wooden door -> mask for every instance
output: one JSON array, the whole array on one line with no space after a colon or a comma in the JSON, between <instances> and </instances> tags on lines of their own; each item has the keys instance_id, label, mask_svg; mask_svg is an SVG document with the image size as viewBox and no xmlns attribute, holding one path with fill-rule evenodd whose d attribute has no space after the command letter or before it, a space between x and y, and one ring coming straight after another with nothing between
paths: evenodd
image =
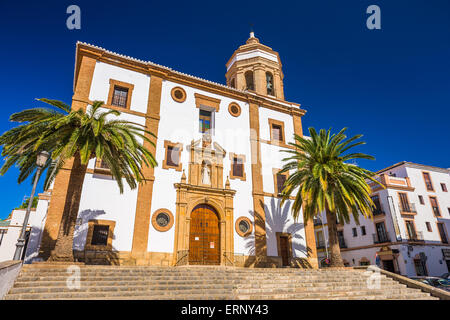
<instances>
[{"instance_id":1,"label":"wooden door","mask_svg":"<svg viewBox=\"0 0 450 320\"><path fill-rule=\"evenodd\" d=\"M197 205L194 209L191 215L190 226L189 260L189 264L220 264L220 236L219 219L217 213L211 206L205 205Z\"/></svg>"},{"instance_id":2,"label":"wooden door","mask_svg":"<svg viewBox=\"0 0 450 320\"><path fill-rule=\"evenodd\" d=\"M289 240L287 236L281 236L279 240L280 242L280 249L281 253L282 261L283 266L288 266L289 264Z\"/></svg>"},{"instance_id":3,"label":"wooden door","mask_svg":"<svg viewBox=\"0 0 450 320\"><path fill-rule=\"evenodd\" d=\"M382 260L383 265L383 269L390 272L394 273L395 272L394 261L392 260Z\"/></svg>"}]
</instances>

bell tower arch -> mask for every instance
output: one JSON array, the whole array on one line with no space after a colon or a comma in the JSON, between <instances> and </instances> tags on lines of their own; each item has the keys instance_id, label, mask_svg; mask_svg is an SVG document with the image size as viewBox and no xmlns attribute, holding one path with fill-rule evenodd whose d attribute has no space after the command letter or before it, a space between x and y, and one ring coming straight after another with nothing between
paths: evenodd
<instances>
[{"instance_id":1,"label":"bell tower arch","mask_svg":"<svg viewBox=\"0 0 450 320\"><path fill-rule=\"evenodd\" d=\"M227 85L240 90L246 90L253 91L261 95L274 97L284 101L283 77L282 66L279 54L271 48L260 43L259 39L255 37L252 31L249 38L244 45L240 46L233 54L226 65L227 69L226 76Z\"/></svg>"}]
</instances>

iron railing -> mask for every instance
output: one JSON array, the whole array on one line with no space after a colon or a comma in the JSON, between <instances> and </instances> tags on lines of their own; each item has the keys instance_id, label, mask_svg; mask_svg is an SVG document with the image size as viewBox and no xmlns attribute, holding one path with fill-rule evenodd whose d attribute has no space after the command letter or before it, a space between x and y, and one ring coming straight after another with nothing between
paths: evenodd
<instances>
[{"instance_id":1,"label":"iron railing","mask_svg":"<svg viewBox=\"0 0 450 320\"><path fill-rule=\"evenodd\" d=\"M411 233L411 234L407 232L406 237L407 240L410 241L424 241L423 234L423 232L419 231L420 232L415 232Z\"/></svg>"},{"instance_id":2,"label":"iron railing","mask_svg":"<svg viewBox=\"0 0 450 320\"><path fill-rule=\"evenodd\" d=\"M405 203L399 202L399 208L400 208L402 212L415 213L417 213L416 208L414 203Z\"/></svg>"}]
</instances>

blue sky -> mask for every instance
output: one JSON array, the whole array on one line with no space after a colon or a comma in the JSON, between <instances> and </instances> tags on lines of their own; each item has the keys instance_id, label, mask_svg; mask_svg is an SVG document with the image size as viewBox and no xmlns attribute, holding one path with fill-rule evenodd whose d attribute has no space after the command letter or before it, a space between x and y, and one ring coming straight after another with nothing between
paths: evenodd
<instances>
[{"instance_id":1,"label":"blue sky","mask_svg":"<svg viewBox=\"0 0 450 320\"><path fill-rule=\"evenodd\" d=\"M340 129L345 126L349 127L349 134L362 133L367 144L359 149L375 156L377 161L364 161L359 164L371 170L377 170L403 160L442 167L450 167L449 121L450 117L450 0L406 0L384 1L347 0L295 1L202 2L188 1L101 1L94 4L90 1L54 1L38 2L0 1L0 32L2 41L0 83L2 96L0 112L0 133L13 126L8 120L10 113L40 105L33 99L43 97L59 99L71 103L75 47L76 40L94 44L116 52L165 65L177 70L225 84L225 64L235 49L247 40L251 24L259 40L279 52L283 64L285 96L287 100L300 103L308 111L303 120L304 127ZM19 185L16 181L18 172L15 168L0 178L2 197L0 205L0 219L5 217L31 192L31 180ZM81 30L67 30L66 25L66 7L76 3L81 9ZM367 30L366 25L366 8L374 3L381 8L381 30Z\"/></svg>"}]
</instances>

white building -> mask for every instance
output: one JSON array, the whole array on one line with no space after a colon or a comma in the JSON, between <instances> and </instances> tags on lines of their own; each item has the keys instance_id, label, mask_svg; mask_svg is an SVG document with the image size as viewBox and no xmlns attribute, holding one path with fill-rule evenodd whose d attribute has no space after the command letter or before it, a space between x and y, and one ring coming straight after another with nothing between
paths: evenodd
<instances>
[{"instance_id":1,"label":"white building","mask_svg":"<svg viewBox=\"0 0 450 320\"><path fill-rule=\"evenodd\" d=\"M280 209L278 192L287 175L277 174L282 166L280 150L293 140L294 133L302 135L301 117L306 113L298 104L285 101L283 89L283 74L279 54L261 43L252 33L250 38L234 52L226 65L226 86L178 72L163 66L122 55L85 43L77 43L72 109L87 108L95 100L103 100L106 108L120 110L123 118L144 125L157 136L153 150L159 165L155 168L145 168L146 182L134 190L126 189L122 195L99 158L91 160L84 182L74 243L75 254L78 259L90 263L104 263L148 265L212 264L251 266L256 264L272 266L299 264L317 265L317 261L312 222L305 226L301 219L295 223L291 217L289 201ZM66 170L61 170L54 183L40 249L40 257L46 259L54 246L63 212L72 165L68 164Z\"/></svg>"},{"instance_id":2,"label":"white building","mask_svg":"<svg viewBox=\"0 0 450 320\"><path fill-rule=\"evenodd\" d=\"M49 199L50 199L49 194L45 192L39 195L38 207L31 209L26 231L24 251L21 255L27 264L37 257L40 241L42 237L42 231L44 228ZM26 212L26 209L14 209L8 217L9 218L0 221L0 262L4 261L13 260L17 242L21 232Z\"/></svg>"},{"instance_id":3,"label":"white building","mask_svg":"<svg viewBox=\"0 0 450 320\"><path fill-rule=\"evenodd\" d=\"M378 171L378 179L387 189L382 188L372 183L372 198L377 207L373 214L373 219L364 219L362 215L358 226L352 218L351 223L338 226L342 256L346 265L353 266L369 264L375 264L376 252L380 256L382 268L411 277L421 275L438 276L450 271L450 247L449 243L450 219L450 196L448 190L450 186L450 170L407 162L401 162L382 170ZM323 261L326 255L325 240L327 233L325 213L323 214L325 226L324 231L318 218L315 223L315 234L317 242L319 261Z\"/></svg>"}]
</instances>

